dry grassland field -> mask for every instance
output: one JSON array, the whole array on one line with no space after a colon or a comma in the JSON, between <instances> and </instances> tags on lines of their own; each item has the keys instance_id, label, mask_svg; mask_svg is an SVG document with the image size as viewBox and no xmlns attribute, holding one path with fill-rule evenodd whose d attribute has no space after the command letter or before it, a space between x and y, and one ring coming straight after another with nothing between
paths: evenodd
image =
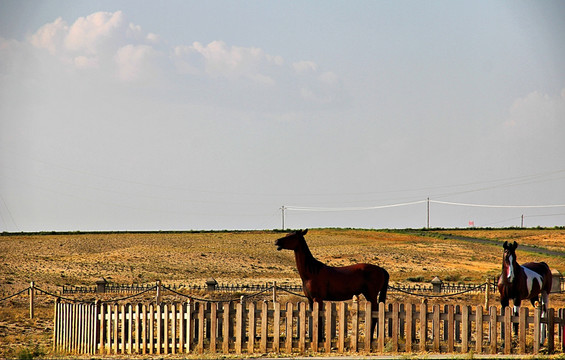
<instances>
[{"instance_id":1,"label":"dry grassland field","mask_svg":"<svg viewBox=\"0 0 565 360\"><path fill-rule=\"evenodd\" d=\"M63 285L94 286L95 281L103 277L113 284L149 284L159 280L166 284L192 284L203 285L207 278L212 277L222 284L261 284L275 281L279 284L301 284L292 252L275 250L274 241L285 233L271 231L244 231L240 232L162 233L130 233L8 234L0 237L0 297L5 297L29 286L32 280L39 288L58 293ZM419 279L427 285L435 275L450 282L480 283L499 274L501 268L502 244L505 240L565 253L565 229L459 230L424 230L390 232L373 230L311 229L305 237L314 256L328 265L341 266L361 262L373 263L386 268L391 275L391 284L409 284ZM24 351L48 354L52 328L52 299L47 296L38 296L40 304L37 319L27 319L26 295L0 303L0 357L19 356ZM565 255L546 255L517 248L518 263L530 261L544 261L553 269L565 274ZM452 235L494 240L497 244L451 239L446 235ZM389 294L390 301L420 301L398 293ZM553 306L565 306L564 294L550 296ZM455 301L474 301L481 304L480 295L474 297L458 297ZM492 302L498 301L497 295L493 295Z\"/></svg>"}]
</instances>

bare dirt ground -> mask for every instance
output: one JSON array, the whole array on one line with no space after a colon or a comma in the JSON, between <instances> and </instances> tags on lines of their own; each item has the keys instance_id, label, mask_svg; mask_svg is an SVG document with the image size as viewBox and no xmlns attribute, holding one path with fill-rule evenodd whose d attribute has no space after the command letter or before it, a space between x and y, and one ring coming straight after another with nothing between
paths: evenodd
<instances>
[{"instance_id":1,"label":"bare dirt ground","mask_svg":"<svg viewBox=\"0 0 565 360\"><path fill-rule=\"evenodd\" d=\"M60 291L63 285L94 286L95 281L103 277L111 282L121 284L148 284L160 280L165 284L203 284L207 278L214 277L219 283L234 284L257 284L275 281L279 284L301 284L291 251L276 251L274 241L285 234L271 231L251 231L247 232L159 233L131 233L51 234L47 235L23 234L0 236L0 299L30 286L31 280L40 288L54 293ZM447 230L414 233L367 230L313 229L308 232L306 239L314 256L328 265L341 266L361 262L373 263L386 268L390 274L392 284L411 283L418 279L427 284L435 275L450 282L481 283L498 275L501 267L502 243L507 240L560 252L565 250L565 229ZM55 356L49 351L52 333L53 297L38 295L36 317L29 320L26 296L22 295L0 303L0 357ZM517 253L519 263L530 261L545 261L553 269L565 274L565 257L525 251L519 247ZM496 240L497 243L477 243L447 238L441 234ZM443 301L482 303L485 297L471 295ZM564 294L551 296L552 306L565 307ZM393 292L389 297L390 301L420 301ZM493 293L491 302L496 303L498 298Z\"/></svg>"}]
</instances>

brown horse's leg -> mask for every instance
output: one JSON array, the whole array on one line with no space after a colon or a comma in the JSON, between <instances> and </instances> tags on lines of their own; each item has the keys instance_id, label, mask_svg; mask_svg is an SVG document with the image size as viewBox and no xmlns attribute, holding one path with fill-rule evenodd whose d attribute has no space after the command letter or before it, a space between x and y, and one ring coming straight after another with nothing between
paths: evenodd
<instances>
[{"instance_id":1,"label":"brown horse's leg","mask_svg":"<svg viewBox=\"0 0 565 360\"><path fill-rule=\"evenodd\" d=\"M318 319L318 341L322 341L324 339L323 336L324 330L323 321L325 318L321 316L323 309L323 300L321 299L314 299L314 301L318 304L319 314L320 314Z\"/></svg>"},{"instance_id":2,"label":"brown horse's leg","mask_svg":"<svg viewBox=\"0 0 565 360\"><path fill-rule=\"evenodd\" d=\"M388 288L389 276L388 272L387 271L383 269L383 279L381 287L380 285L379 298L379 302L387 303L386 302L386 297Z\"/></svg>"},{"instance_id":3,"label":"brown horse's leg","mask_svg":"<svg viewBox=\"0 0 565 360\"><path fill-rule=\"evenodd\" d=\"M375 291L370 290L363 292L363 294L367 301L371 302L371 311L373 312L378 311L379 304L378 297L378 291ZM377 324L377 322L373 320L372 322L371 320L371 327L370 334L372 340L374 333L375 335L375 328Z\"/></svg>"}]
</instances>

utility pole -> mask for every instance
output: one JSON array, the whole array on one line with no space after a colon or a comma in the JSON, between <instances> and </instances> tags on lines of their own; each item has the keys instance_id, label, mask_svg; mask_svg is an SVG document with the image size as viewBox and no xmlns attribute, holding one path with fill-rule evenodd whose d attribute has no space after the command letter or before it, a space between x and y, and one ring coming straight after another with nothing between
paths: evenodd
<instances>
[{"instance_id":1,"label":"utility pole","mask_svg":"<svg viewBox=\"0 0 565 360\"><path fill-rule=\"evenodd\" d=\"M427 199L427 229L431 228L430 227L430 205L429 196Z\"/></svg>"},{"instance_id":2,"label":"utility pole","mask_svg":"<svg viewBox=\"0 0 565 360\"><path fill-rule=\"evenodd\" d=\"M525 227L524 226L524 216L522 213L521 218L521 228Z\"/></svg>"},{"instance_id":3,"label":"utility pole","mask_svg":"<svg viewBox=\"0 0 565 360\"><path fill-rule=\"evenodd\" d=\"M282 216L282 229L284 232L285 228L285 207L284 204L281 208Z\"/></svg>"}]
</instances>

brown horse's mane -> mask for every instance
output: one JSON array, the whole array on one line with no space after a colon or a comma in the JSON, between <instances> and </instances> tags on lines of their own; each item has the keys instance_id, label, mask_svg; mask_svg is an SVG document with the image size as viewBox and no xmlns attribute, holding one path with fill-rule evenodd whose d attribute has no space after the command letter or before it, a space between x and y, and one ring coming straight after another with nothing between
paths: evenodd
<instances>
[{"instance_id":1,"label":"brown horse's mane","mask_svg":"<svg viewBox=\"0 0 565 360\"><path fill-rule=\"evenodd\" d=\"M304 254L306 260L305 262L306 266L306 270L312 274L317 274L321 271L320 270L327 266L327 265L316 259L312 254L304 238L305 237L302 237L300 243L301 249Z\"/></svg>"}]
</instances>

